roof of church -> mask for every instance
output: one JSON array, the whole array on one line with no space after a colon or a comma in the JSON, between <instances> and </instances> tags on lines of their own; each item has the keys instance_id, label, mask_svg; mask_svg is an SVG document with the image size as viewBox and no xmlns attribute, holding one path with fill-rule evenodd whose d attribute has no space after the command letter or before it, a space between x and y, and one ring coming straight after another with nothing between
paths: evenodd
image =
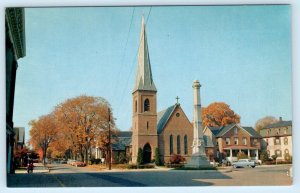
<instances>
[{"instance_id":1,"label":"roof of church","mask_svg":"<svg viewBox=\"0 0 300 193\"><path fill-rule=\"evenodd\" d=\"M138 57L136 77L135 83L133 91L134 93L137 89L138 90L157 91L155 85L153 81L151 67L150 61L148 48L147 39L144 21L144 16L142 19L142 24L140 36L140 41L138 53Z\"/></svg>"},{"instance_id":2,"label":"roof of church","mask_svg":"<svg viewBox=\"0 0 300 193\"><path fill-rule=\"evenodd\" d=\"M157 113L157 133L160 134L162 132L165 125L169 119L171 115L174 110L179 104L174 104L176 105L173 105Z\"/></svg>"}]
</instances>

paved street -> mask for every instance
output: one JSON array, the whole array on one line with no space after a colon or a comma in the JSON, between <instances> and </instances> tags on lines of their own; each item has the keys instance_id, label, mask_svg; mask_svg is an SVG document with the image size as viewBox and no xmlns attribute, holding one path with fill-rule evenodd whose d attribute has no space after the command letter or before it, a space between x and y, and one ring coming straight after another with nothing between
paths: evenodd
<instances>
[{"instance_id":1,"label":"paved street","mask_svg":"<svg viewBox=\"0 0 300 193\"><path fill-rule=\"evenodd\" d=\"M158 171L148 170L136 171L132 170L128 171L95 171L89 168L78 168L66 165L53 165L50 173L16 174L8 175L8 187L119 187L128 186L132 187L147 186L210 186L214 185L227 186L260 185L291 185L292 181L285 173L290 166L285 165L273 166L259 166L255 168L243 168L235 169L231 172L224 173L215 171L194 171L172 170Z\"/></svg>"}]
</instances>

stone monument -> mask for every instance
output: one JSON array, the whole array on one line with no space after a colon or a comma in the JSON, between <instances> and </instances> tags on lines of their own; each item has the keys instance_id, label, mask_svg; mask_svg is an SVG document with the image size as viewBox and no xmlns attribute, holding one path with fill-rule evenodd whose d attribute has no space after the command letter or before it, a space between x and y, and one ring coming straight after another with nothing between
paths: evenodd
<instances>
[{"instance_id":1,"label":"stone monument","mask_svg":"<svg viewBox=\"0 0 300 193\"><path fill-rule=\"evenodd\" d=\"M192 155L190 159L186 165L184 166L187 168L193 168L212 167L205 153L205 149L203 135L203 128L201 114L201 107L200 92L200 88L201 86L198 80L195 80L193 84L194 107L194 109L193 115L194 115L193 121L193 125L194 129L193 134Z\"/></svg>"}]
</instances>

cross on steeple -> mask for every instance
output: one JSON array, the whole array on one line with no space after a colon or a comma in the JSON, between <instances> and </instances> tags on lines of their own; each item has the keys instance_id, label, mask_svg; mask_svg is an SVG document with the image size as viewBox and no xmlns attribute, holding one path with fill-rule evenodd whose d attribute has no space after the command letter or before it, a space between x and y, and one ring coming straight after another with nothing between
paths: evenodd
<instances>
[{"instance_id":1,"label":"cross on steeple","mask_svg":"<svg viewBox=\"0 0 300 193\"><path fill-rule=\"evenodd\" d=\"M176 104L178 104L178 101L179 97L177 95L176 100Z\"/></svg>"}]
</instances>

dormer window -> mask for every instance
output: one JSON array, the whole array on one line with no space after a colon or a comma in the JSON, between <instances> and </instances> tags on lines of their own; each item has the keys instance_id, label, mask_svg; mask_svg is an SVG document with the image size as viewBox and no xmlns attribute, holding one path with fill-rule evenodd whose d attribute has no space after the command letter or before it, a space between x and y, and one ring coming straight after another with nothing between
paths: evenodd
<instances>
[{"instance_id":1,"label":"dormer window","mask_svg":"<svg viewBox=\"0 0 300 193\"><path fill-rule=\"evenodd\" d=\"M150 103L148 97L144 102L144 112L149 111L150 111Z\"/></svg>"}]
</instances>

